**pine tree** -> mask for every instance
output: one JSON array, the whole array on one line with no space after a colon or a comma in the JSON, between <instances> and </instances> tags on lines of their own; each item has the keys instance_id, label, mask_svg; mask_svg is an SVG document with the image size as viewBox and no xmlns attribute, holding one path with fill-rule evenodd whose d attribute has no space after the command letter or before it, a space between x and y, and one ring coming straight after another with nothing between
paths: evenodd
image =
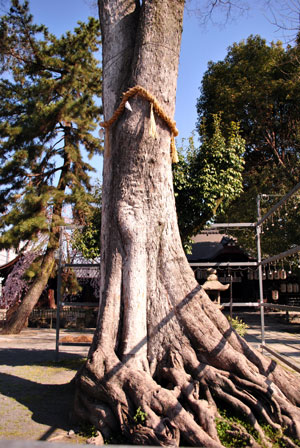
<instances>
[{"instance_id":1,"label":"pine tree","mask_svg":"<svg viewBox=\"0 0 300 448\"><path fill-rule=\"evenodd\" d=\"M37 241L43 236L48 241L40 261L40 266L20 307L4 331L9 332L19 332L44 288L54 265L54 256L59 242L59 226L65 223L63 215L67 206L72 209L72 218L83 225L88 211L91 187L90 175L93 168L84 159L102 151L100 140L92 135L102 110L97 99L101 94L101 70L94 54L99 49L100 37L98 21L92 18L86 23L79 22L73 33L69 32L59 38L50 33L46 27L35 25L26 0L23 4L18 0L13 0L10 12L0 20L0 46L1 68L0 95L0 143L1 147L0 190L1 227L0 248L18 247L21 242Z\"/></svg>"}]
</instances>

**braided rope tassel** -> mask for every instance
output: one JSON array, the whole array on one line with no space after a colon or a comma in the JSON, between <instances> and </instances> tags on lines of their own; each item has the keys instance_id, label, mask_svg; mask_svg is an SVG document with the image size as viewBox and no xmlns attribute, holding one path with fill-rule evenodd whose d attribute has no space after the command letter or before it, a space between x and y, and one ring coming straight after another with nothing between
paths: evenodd
<instances>
[{"instance_id":1,"label":"braided rope tassel","mask_svg":"<svg viewBox=\"0 0 300 448\"><path fill-rule=\"evenodd\" d=\"M150 92L138 85L133 87L126 91L123 95L122 101L109 120L100 123L100 126L108 130L108 129L119 117L122 113L129 98L137 95L147 100L151 103L151 107L150 120L151 122L151 115L154 111L159 117L163 119L169 128L171 133L171 149L172 163L178 163L178 158L177 151L175 145L175 138L178 134L178 129L176 128L176 124L164 111L154 96ZM150 122L150 126L153 126L153 121L152 124Z\"/></svg>"},{"instance_id":2,"label":"braided rope tassel","mask_svg":"<svg viewBox=\"0 0 300 448\"><path fill-rule=\"evenodd\" d=\"M153 103L150 103L150 122L149 135L153 138L157 138L156 124L155 121L153 109Z\"/></svg>"}]
</instances>

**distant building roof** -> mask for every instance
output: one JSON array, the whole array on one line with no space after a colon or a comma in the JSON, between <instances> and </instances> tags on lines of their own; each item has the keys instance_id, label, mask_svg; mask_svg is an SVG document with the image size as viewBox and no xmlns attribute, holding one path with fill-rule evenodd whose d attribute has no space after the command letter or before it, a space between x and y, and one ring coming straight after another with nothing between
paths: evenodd
<instances>
[{"instance_id":1,"label":"distant building roof","mask_svg":"<svg viewBox=\"0 0 300 448\"><path fill-rule=\"evenodd\" d=\"M20 256L21 255L17 255L16 257L7 263L1 266L0 267L0 276L4 275L5 278L11 271L16 262L19 260Z\"/></svg>"},{"instance_id":2,"label":"distant building roof","mask_svg":"<svg viewBox=\"0 0 300 448\"><path fill-rule=\"evenodd\" d=\"M6 265L8 263L12 260L17 256L16 250L12 248L10 249L4 249L0 250L0 266Z\"/></svg>"},{"instance_id":3,"label":"distant building roof","mask_svg":"<svg viewBox=\"0 0 300 448\"><path fill-rule=\"evenodd\" d=\"M199 234L193 238L192 253L187 256L189 262L222 261L249 261L249 255L244 250L239 247L234 239L226 235L218 233L202 233L204 234Z\"/></svg>"}]
</instances>

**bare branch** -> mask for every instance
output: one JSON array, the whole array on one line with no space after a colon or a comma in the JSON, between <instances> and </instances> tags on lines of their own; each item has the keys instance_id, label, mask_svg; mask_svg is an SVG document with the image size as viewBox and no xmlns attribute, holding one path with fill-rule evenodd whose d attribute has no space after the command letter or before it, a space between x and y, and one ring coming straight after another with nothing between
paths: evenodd
<instances>
[{"instance_id":1,"label":"bare branch","mask_svg":"<svg viewBox=\"0 0 300 448\"><path fill-rule=\"evenodd\" d=\"M198 16L202 25L208 24L209 22L214 24L223 25L230 21L232 19L243 14L249 10L249 6L247 0L207 0L205 2L198 0L191 0L186 7L187 11Z\"/></svg>"},{"instance_id":2,"label":"bare branch","mask_svg":"<svg viewBox=\"0 0 300 448\"><path fill-rule=\"evenodd\" d=\"M290 43L294 41L299 31L300 27L300 0L286 0L283 2L279 0L268 0L268 4L272 18L271 17L270 22L280 30L284 32L283 38L286 43Z\"/></svg>"}]
</instances>

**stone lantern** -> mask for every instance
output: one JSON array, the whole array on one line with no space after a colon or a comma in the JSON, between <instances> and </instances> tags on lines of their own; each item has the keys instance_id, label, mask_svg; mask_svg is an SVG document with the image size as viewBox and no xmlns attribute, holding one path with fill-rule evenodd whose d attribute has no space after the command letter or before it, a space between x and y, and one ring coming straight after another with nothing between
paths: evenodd
<instances>
[{"instance_id":1,"label":"stone lantern","mask_svg":"<svg viewBox=\"0 0 300 448\"><path fill-rule=\"evenodd\" d=\"M221 291L225 291L229 288L230 284L222 284L218 279L217 275L217 271L214 269L208 269L208 276L206 282L202 285L203 289L207 292L212 301L217 302L219 306L220 304L220 295Z\"/></svg>"}]
</instances>

